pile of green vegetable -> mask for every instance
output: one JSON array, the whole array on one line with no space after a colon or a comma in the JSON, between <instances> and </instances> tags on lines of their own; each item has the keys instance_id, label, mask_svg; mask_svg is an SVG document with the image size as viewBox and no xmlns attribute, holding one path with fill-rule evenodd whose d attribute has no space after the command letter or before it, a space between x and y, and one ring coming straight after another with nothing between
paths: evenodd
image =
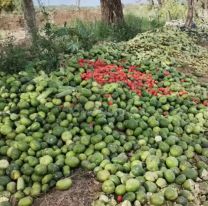
<instances>
[{"instance_id":1,"label":"pile of green vegetable","mask_svg":"<svg viewBox=\"0 0 208 206\"><path fill-rule=\"evenodd\" d=\"M37 73L23 72L11 75L0 72L0 205L8 206L11 200L16 200L18 206L29 206L33 204L33 200L53 187L62 190L69 189L73 184L70 178L71 171L78 167L94 171L97 180L102 183L102 191L108 196L95 201L93 205L97 206L112 205L180 205L207 205L208 171L208 107L207 85L198 85L196 80L185 76L166 64L157 68L149 60L139 65L142 50L133 39L134 46L130 45L128 50L131 54L126 53L115 44L95 47L90 52L81 52L69 60L65 67L49 74L42 71ZM136 69L141 72L151 74L159 87L169 88L173 92L168 95L151 95L142 87L142 95L139 96L122 83L99 84L92 78L84 81L81 77L84 72L94 69L86 65L81 66L78 62L80 58L104 59L109 64L123 65L125 72L132 64L137 65ZM170 43L174 37L170 35ZM150 44L148 49L154 49ZM138 53L138 59L133 54ZM146 45L150 43L147 38ZM165 38L161 33L161 39Z\"/></svg>"},{"instance_id":2,"label":"pile of green vegetable","mask_svg":"<svg viewBox=\"0 0 208 206\"><path fill-rule=\"evenodd\" d=\"M208 63L207 59L208 57L208 49L202 46L198 45L199 37L203 38L202 34L207 33L203 32L190 32L192 31L185 32L174 30L169 29L165 29L162 31L152 32L152 31L139 34L134 38L127 43L123 45L127 53L131 55L132 61L142 61L147 60L153 62L157 64L167 65L184 66L192 68L196 73L200 73L205 74L207 73Z\"/></svg>"}]
</instances>

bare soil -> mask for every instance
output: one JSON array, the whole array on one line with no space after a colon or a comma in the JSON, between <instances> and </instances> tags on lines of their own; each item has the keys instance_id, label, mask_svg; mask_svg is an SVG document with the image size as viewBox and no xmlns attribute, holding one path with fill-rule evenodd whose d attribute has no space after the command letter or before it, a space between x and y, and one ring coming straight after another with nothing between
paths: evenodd
<instances>
[{"instance_id":1,"label":"bare soil","mask_svg":"<svg viewBox=\"0 0 208 206\"><path fill-rule=\"evenodd\" d=\"M48 16L44 15L43 13L39 11L36 13L38 25L42 26L46 20L46 18L48 18L50 22L55 24L56 25L64 25L65 23L69 23L74 21L78 19L80 20L87 21L95 21L99 19L100 19L101 15L100 10L95 8L96 9L83 9L79 10L67 9L54 9L48 12ZM22 15L15 14L11 14L5 13L7 14L0 14L0 30L7 30L14 31L25 28L24 27L24 19Z\"/></svg>"},{"instance_id":2,"label":"bare soil","mask_svg":"<svg viewBox=\"0 0 208 206\"><path fill-rule=\"evenodd\" d=\"M78 169L73 173L72 177L73 185L71 189L64 191L58 191L54 189L52 190L48 193L43 195L39 198L35 200L33 206L90 206L93 201L94 200L99 196L99 192L101 188L100 183L96 181L92 172L88 172Z\"/></svg>"},{"instance_id":3,"label":"bare soil","mask_svg":"<svg viewBox=\"0 0 208 206\"><path fill-rule=\"evenodd\" d=\"M62 26L69 23L77 20L88 21L95 21L100 19L101 18L101 14L100 9L83 9L79 10L67 9L58 9L58 8L52 10L48 12L48 16L46 17L42 12L38 11L36 17L37 15L37 21L40 28L44 26L45 24L47 19L53 24L55 25ZM5 13L7 14L0 14L0 43L3 42L10 37L14 37L16 42L21 44L26 40L26 36L24 19L22 15L15 14L11 14Z\"/></svg>"}]
</instances>

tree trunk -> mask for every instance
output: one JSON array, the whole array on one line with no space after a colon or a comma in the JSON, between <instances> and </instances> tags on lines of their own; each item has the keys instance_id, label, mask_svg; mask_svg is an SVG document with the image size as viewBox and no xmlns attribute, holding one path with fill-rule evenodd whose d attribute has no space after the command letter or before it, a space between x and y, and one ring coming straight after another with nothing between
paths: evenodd
<instances>
[{"instance_id":1,"label":"tree trunk","mask_svg":"<svg viewBox=\"0 0 208 206\"><path fill-rule=\"evenodd\" d=\"M37 29L36 20L35 9L33 3L33 1L31 0L23 0L22 3L24 15L24 18L25 20L28 33L30 36L33 42L35 42L37 38Z\"/></svg>"},{"instance_id":2,"label":"tree trunk","mask_svg":"<svg viewBox=\"0 0 208 206\"><path fill-rule=\"evenodd\" d=\"M205 4L204 8L205 6L205 10L208 10L208 0L205 0L204 6Z\"/></svg>"},{"instance_id":3,"label":"tree trunk","mask_svg":"<svg viewBox=\"0 0 208 206\"><path fill-rule=\"evenodd\" d=\"M185 27L191 27L193 22L194 12L194 0L188 0L188 11L186 20L185 25Z\"/></svg>"},{"instance_id":4,"label":"tree trunk","mask_svg":"<svg viewBox=\"0 0 208 206\"><path fill-rule=\"evenodd\" d=\"M80 4L81 0L77 0L77 10L80 10Z\"/></svg>"},{"instance_id":5,"label":"tree trunk","mask_svg":"<svg viewBox=\"0 0 208 206\"><path fill-rule=\"evenodd\" d=\"M204 0L204 17L207 18L208 16L208 0Z\"/></svg>"},{"instance_id":6,"label":"tree trunk","mask_svg":"<svg viewBox=\"0 0 208 206\"><path fill-rule=\"evenodd\" d=\"M124 22L123 9L122 5L121 0L101 0L101 6L102 20L108 24L117 24L115 25L122 24Z\"/></svg>"}]
</instances>

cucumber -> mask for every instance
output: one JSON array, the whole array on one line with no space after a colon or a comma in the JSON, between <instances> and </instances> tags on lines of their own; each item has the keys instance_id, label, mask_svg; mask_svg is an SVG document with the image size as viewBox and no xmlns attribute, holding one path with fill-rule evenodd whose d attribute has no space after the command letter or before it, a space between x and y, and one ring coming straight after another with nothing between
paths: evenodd
<instances>
[{"instance_id":1,"label":"cucumber","mask_svg":"<svg viewBox=\"0 0 208 206\"><path fill-rule=\"evenodd\" d=\"M59 190L66 190L70 189L72 185L72 182L71 178L67 178L57 181L56 185L56 189Z\"/></svg>"},{"instance_id":2,"label":"cucumber","mask_svg":"<svg viewBox=\"0 0 208 206\"><path fill-rule=\"evenodd\" d=\"M24 189L25 187L25 182L23 177L19 177L17 180L17 191L20 191Z\"/></svg>"},{"instance_id":3,"label":"cucumber","mask_svg":"<svg viewBox=\"0 0 208 206\"><path fill-rule=\"evenodd\" d=\"M31 206L33 203L33 198L29 196L25 197L19 200L21 201L18 202L18 206Z\"/></svg>"}]
</instances>

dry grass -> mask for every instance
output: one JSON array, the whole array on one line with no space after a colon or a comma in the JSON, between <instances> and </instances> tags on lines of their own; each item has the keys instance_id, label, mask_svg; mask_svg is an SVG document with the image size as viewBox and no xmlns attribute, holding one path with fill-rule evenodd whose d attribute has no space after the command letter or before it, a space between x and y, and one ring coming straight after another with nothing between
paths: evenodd
<instances>
[{"instance_id":1,"label":"dry grass","mask_svg":"<svg viewBox=\"0 0 208 206\"><path fill-rule=\"evenodd\" d=\"M49 18L51 22L57 25L64 25L66 21L66 23L68 23L74 21L78 19L85 21L94 21L99 20L101 15L99 9L82 9L78 11L79 10L65 9L54 9L49 12ZM0 15L0 30L5 30L14 31L19 30L19 29L24 27L24 23L23 16L15 14L2 14L4 15ZM45 17L41 12L37 12L37 20L39 25L41 26L44 22L45 21Z\"/></svg>"},{"instance_id":2,"label":"dry grass","mask_svg":"<svg viewBox=\"0 0 208 206\"><path fill-rule=\"evenodd\" d=\"M84 21L95 21L100 19L101 15L100 10L96 9L83 9L79 11L73 10L55 10L51 15L53 23L55 23L57 25L62 25L66 22L72 22L78 19Z\"/></svg>"}]
</instances>

